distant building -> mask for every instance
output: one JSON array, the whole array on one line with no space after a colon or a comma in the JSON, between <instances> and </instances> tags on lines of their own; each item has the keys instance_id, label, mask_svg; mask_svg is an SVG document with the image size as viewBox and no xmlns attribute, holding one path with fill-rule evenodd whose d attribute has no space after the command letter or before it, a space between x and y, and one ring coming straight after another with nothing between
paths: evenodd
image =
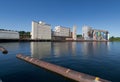
<instances>
[{"instance_id":1,"label":"distant building","mask_svg":"<svg viewBox=\"0 0 120 82\"><path fill-rule=\"evenodd\" d=\"M53 32L53 36L59 36L66 37L70 37L70 28L60 26L56 26Z\"/></svg>"},{"instance_id":2,"label":"distant building","mask_svg":"<svg viewBox=\"0 0 120 82\"><path fill-rule=\"evenodd\" d=\"M73 40L77 40L76 29L78 27L74 26L73 27L73 35L72 36Z\"/></svg>"},{"instance_id":3,"label":"distant building","mask_svg":"<svg viewBox=\"0 0 120 82\"><path fill-rule=\"evenodd\" d=\"M54 31L52 31L52 40L66 40L66 38L72 37L70 30L70 28L61 26L56 26L54 29Z\"/></svg>"},{"instance_id":4,"label":"distant building","mask_svg":"<svg viewBox=\"0 0 120 82\"><path fill-rule=\"evenodd\" d=\"M44 23L46 22L43 22L39 21L41 22L36 22L32 21L32 26L31 39L39 39L43 40L41 39L47 40L51 39L51 25Z\"/></svg>"},{"instance_id":5,"label":"distant building","mask_svg":"<svg viewBox=\"0 0 120 82\"><path fill-rule=\"evenodd\" d=\"M109 40L109 32L105 30L93 29L92 28L92 27L87 26L83 26L82 29L82 35L85 41L86 40Z\"/></svg>"},{"instance_id":6,"label":"distant building","mask_svg":"<svg viewBox=\"0 0 120 82\"><path fill-rule=\"evenodd\" d=\"M55 30L51 30L51 25L44 23L46 22L40 22L42 21L38 22L32 21L32 28L31 35L31 39L38 40L67 40L65 39L73 40L77 40L76 31L76 26L73 27L73 32L70 31L70 28L61 26L57 26L53 29Z\"/></svg>"},{"instance_id":7,"label":"distant building","mask_svg":"<svg viewBox=\"0 0 120 82\"><path fill-rule=\"evenodd\" d=\"M19 33L14 31L2 30L0 30L0 39L19 39Z\"/></svg>"}]
</instances>

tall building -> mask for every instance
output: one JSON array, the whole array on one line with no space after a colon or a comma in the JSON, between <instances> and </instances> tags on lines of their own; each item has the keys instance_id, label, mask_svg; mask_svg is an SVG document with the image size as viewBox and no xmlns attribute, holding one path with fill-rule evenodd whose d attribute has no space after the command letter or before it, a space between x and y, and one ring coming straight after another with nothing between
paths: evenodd
<instances>
[{"instance_id":1,"label":"tall building","mask_svg":"<svg viewBox=\"0 0 120 82\"><path fill-rule=\"evenodd\" d=\"M72 34L73 38L72 36L73 40L77 40L76 29L78 27L74 26L73 27L73 36Z\"/></svg>"},{"instance_id":2,"label":"tall building","mask_svg":"<svg viewBox=\"0 0 120 82\"><path fill-rule=\"evenodd\" d=\"M39 22L32 21L32 26L31 39L35 39L46 40L50 40L51 38L51 25L47 24L46 23L41 21Z\"/></svg>"},{"instance_id":3,"label":"tall building","mask_svg":"<svg viewBox=\"0 0 120 82\"><path fill-rule=\"evenodd\" d=\"M53 33L53 36L57 36L70 37L70 28L63 27L61 26L56 26Z\"/></svg>"},{"instance_id":4,"label":"tall building","mask_svg":"<svg viewBox=\"0 0 120 82\"><path fill-rule=\"evenodd\" d=\"M92 27L87 26L83 26L82 29L82 35L84 38L84 40L109 40L109 32L105 30L93 29L92 28Z\"/></svg>"}]
</instances>

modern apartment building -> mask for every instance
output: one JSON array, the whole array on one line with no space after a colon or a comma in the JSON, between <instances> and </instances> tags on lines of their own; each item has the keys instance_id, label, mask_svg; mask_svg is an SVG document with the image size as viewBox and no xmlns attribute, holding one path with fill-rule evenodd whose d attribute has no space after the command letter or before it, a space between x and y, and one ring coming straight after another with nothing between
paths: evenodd
<instances>
[{"instance_id":1,"label":"modern apartment building","mask_svg":"<svg viewBox=\"0 0 120 82\"><path fill-rule=\"evenodd\" d=\"M46 23L41 21L39 22L32 21L32 26L31 39L39 39L44 40L42 39L46 40L50 40L51 38L51 25L50 24L46 24Z\"/></svg>"}]
</instances>

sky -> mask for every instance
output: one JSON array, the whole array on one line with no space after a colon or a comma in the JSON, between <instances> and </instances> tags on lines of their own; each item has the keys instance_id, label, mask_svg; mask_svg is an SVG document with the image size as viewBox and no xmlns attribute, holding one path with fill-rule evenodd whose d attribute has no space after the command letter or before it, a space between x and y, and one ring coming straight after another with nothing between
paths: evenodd
<instances>
[{"instance_id":1,"label":"sky","mask_svg":"<svg viewBox=\"0 0 120 82\"><path fill-rule=\"evenodd\" d=\"M66 27L70 27L72 31L73 24L77 26L77 34L82 34L82 26L86 25L96 29L108 30L110 34L110 36L120 37L120 0L0 0L0 29L5 29L19 31L31 31L31 22L34 21L43 21L49 24L51 24L51 28L54 29L55 26L60 25Z\"/></svg>"}]
</instances>

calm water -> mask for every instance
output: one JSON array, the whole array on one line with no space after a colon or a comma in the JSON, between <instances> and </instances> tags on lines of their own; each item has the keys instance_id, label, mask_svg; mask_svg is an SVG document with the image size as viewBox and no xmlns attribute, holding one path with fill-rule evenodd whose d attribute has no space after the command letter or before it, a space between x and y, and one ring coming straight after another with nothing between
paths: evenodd
<instances>
[{"instance_id":1,"label":"calm water","mask_svg":"<svg viewBox=\"0 0 120 82\"><path fill-rule=\"evenodd\" d=\"M32 42L30 43L26 42L24 43L0 43L0 46L4 46L9 52L7 55L3 55L0 51L0 82L1 82L2 79L2 82L72 82L72 81L65 78L56 74L37 67L16 58L16 54L20 53L34 57L46 61L62 66L67 67L80 72L86 73L91 75L100 77L104 79L110 80L113 82L120 82L120 42L112 42L114 43L108 42L109 43L103 42L53 42L55 43L49 42Z\"/></svg>"}]
</instances>

